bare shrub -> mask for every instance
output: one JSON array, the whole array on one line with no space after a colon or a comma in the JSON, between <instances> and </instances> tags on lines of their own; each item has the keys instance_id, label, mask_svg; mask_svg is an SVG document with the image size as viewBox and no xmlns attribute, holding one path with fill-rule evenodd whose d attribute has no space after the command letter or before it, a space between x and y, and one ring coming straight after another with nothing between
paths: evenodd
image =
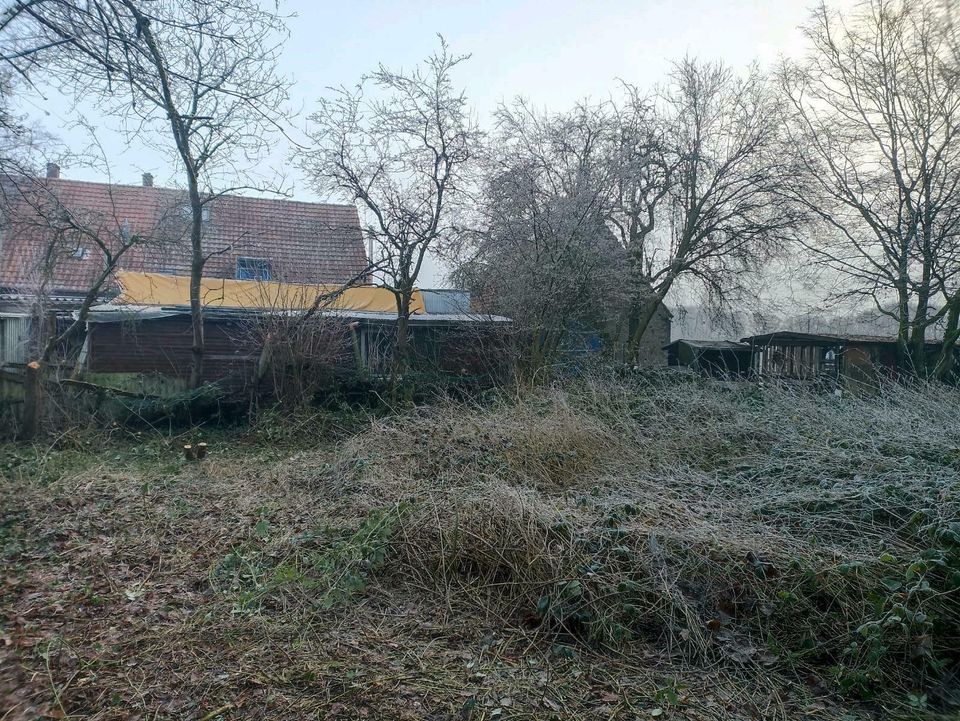
<instances>
[{"instance_id":1,"label":"bare shrub","mask_svg":"<svg viewBox=\"0 0 960 721\"><path fill-rule=\"evenodd\" d=\"M251 381L252 396L258 403L268 401L282 408L293 409L309 404L321 390L332 388L337 371L354 363L355 334L348 320L326 313L286 312L280 309L263 311L249 318L241 325L241 342L259 350Z\"/></svg>"}]
</instances>

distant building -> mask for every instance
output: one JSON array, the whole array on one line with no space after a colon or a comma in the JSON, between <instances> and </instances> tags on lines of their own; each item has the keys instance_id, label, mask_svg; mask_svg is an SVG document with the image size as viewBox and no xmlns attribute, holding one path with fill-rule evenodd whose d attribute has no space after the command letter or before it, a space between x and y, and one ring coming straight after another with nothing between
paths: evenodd
<instances>
[{"instance_id":1,"label":"distant building","mask_svg":"<svg viewBox=\"0 0 960 721\"><path fill-rule=\"evenodd\" d=\"M189 208L184 191L155 187L151 174L145 174L141 185L120 185L63 179L58 166L49 164L45 178L0 176L0 364L23 364L34 351L36 312L64 315L78 306L105 267L104 255L91 236L95 236L114 252L124 239L141 239L122 256L118 269L176 276L190 275ZM343 284L362 275L367 265L358 213L355 206L298 202L280 199L224 195L211 200L204 210L203 248L208 257L203 276L227 279L279 280L287 282ZM116 294L116 284L109 282L103 288L102 301ZM72 225L81 226L85 232L64 231Z\"/></svg>"},{"instance_id":2,"label":"distant building","mask_svg":"<svg viewBox=\"0 0 960 721\"><path fill-rule=\"evenodd\" d=\"M671 341L673 314L667 306L661 303L650 322L641 339L636 358L636 363L642 367L664 366L667 362L667 356L665 352L665 345Z\"/></svg>"},{"instance_id":3,"label":"distant building","mask_svg":"<svg viewBox=\"0 0 960 721\"><path fill-rule=\"evenodd\" d=\"M626 350L629 344L629 328L623 319L615 317L605 323L582 323L571 325L561 353L567 358L586 357L595 354L606 352L620 362L629 362L640 367L660 367L666 364L665 344L669 342L671 335L672 313L666 305L660 304L640 340L636 354L633 359L626 358ZM625 307L623 313L629 313Z\"/></svg>"},{"instance_id":4,"label":"distant building","mask_svg":"<svg viewBox=\"0 0 960 721\"><path fill-rule=\"evenodd\" d=\"M51 165L45 178L0 178L0 366L12 370L0 395L19 398L16 374L35 352L37 322L66 324L105 268L104 255L91 234L113 249L135 236L139 240L126 251L88 319L87 328L63 354L79 358L82 370L128 388L183 389L189 376L192 340L189 293L191 250L189 241L190 209L183 191L156 187L148 173L139 186L74 181L61 178L58 167ZM201 285L205 332L204 381L224 381L233 385L248 383L261 351L250 331L271 314L290 316L307 310L318 296L336 291L338 302L322 311L346 331L337 336L344 364L380 373L386 368L397 316L395 297L389 290L365 285L368 265L356 206L227 195L211 199L203 208L203 249L207 257ZM471 313L469 293L457 290L419 290L410 323L411 353L443 372L469 374L475 337L508 319ZM91 232L64 235L63 228L79 225Z\"/></svg>"},{"instance_id":5,"label":"distant building","mask_svg":"<svg viewBox=\"0 0 960 721\"><path fill-rule=\"evenodd\" d=\"M121 281L135 287L120 298L124 301L95 306L90 313L82 360L85 377L108 386L129 391L162 395L185 391L191 368L192 326L185 284L157 282L153 275L125 273ZM314 295L300 293L301 286L274 283L265 289L257 282L204 279L204 289L221 300L205 309L205 350L202 379L233 391L250 390L257 382L257 366L264 362L263 351L268 339L291 329L291 322L276 319L294 319L310 305ZM467 294L444 291L416 291L412 307L414 311L409 320L409 339L412 364L418 369L457 376L482 376L498 369L497 353L490 353L497 338L497 329L510 322L507 318L458 312L449 304L455 301L469 303ZM396 315L394 295L386 289L366 286L345 290L336 301L316 312L319 343L315 355L333 371L364 370L376 375L389 372Z\"/></svg>"},{"instance_id":6,"label":"distant building","mask_svg":"<svg viewBox=\"0 0 960 721\"><path fill-rule=\"evenodd\" d=\"M715 377L748 377L795 381L822 381L852 385L874 385L880 380L898 376L896 336L813 333L782 330L743 338L739 341L725 341L679 339L665 346L670 366L688 368ZM943 343L939 339L926 342L926 351L931 358L940 352Z\"/></svg>"}]
</instances>

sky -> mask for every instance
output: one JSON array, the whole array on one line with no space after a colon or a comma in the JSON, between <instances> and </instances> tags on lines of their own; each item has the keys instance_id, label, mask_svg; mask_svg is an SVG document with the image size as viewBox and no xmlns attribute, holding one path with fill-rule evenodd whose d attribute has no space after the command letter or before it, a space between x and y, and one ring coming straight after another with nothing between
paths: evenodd
<instances>
[{"instance_id":1,"label":"sky","mask_svg":"<svg viewBox=\"0 0 960 721\"><path fill-rule=\"evenodd\" d=\"M298 113L291 136L297 137L306 117L330 86L354 85L362 74L382 62L392 68L410 68L438 47L437 33L442 34L455 52L473 56L460 69L458 77L484 125L498 104L522 95L537 107L560 111L585 98L607 98L620 79L651 89L668 74L671 61L688 54L707 59L720 59L736 69L757 62L767 67L782 55L796 56L804 49L800 28L815 0L578 0L525 1L489 0L482 2L385 0L356 0L352 5L341 2L294 0L280 4L282 13L293 15L280 67L292 79L291 108ZM173 170L166 157L135 147L126 148L110 121L89 112L98 130L98 139L109 157L112 182L138 183L142 172L152 172L161 186L173 181ZM24 109L68 146L88 143L85 132L68 127L69 106L52 92L45 98L33 99ZM294 199L335 202L342 199L318 197L293 165L288 144L280 142L266 162L284 171ZM62 176L84 180L104 180L103 170L63 167ZM433 261L420 281L423 287L444 285L443 269ZM851 8L857 0L831 0L832 7Z\"/></svg>"}]
</instances>

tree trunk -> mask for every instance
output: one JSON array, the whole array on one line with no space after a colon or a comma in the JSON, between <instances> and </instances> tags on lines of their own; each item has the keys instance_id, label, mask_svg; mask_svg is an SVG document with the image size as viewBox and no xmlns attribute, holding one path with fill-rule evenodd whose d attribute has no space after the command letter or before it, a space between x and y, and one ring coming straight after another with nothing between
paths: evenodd
<instances>
[{"instance_id":1,"label":"tree trunk","mask_svg":"<svg viewBox=\"0 0 960 721\"><path fill-rule=\"evenodd\" d=\"M917 306L913 316L910 340L910 362L915 374L925 378L928 374L928 365L926 355L926 347L925 340L928 323L928 316L929 302L928 293L924 288L929 287L929 269L925 263L924 274L924 283L917 295Z\"/></svg>"},{"instance_id":2,"label":"tree trunk","mask_svg":"<svg viewBox=\"0 0 960 721\"><path fill-rule=\"evenodd\" d=\"M927 376L927 366L925 336L926 327L914 325L909 344L909 362L914 374L921 376Z\"/></svg>"},{"instance_id":3,"label":"tree trunk","mask_svg":"<svg viewBox=\"0 0 960 721\"><path fill-rule=\"evenodd\" d=\"M179 112L171 86L166 63L154 36L148 19L132 0L121 0L137 21L137 32L142 34L150 52L151 61L159 77L163 108L166 112L177 150L186 171L191 214L191 276L190 291L192 334L190 388L198 388L202 381L204 342L203 318L200 294L200 282L205 262L202 245L203 204L199 192L199 174L201 165L194 156L190 145L191 135L188 126Z\"/></svg>"},{"instance_id":4,"label":"tree trunk","mask_svg":"<svg viewBox=\"0 0 960 721\"><path fill-rule=\"evenodd\" d=\"M542 371L550 365L557 362L560 347L567 337L564 331L554 331L543 328L539 328L529 334L529 349L525 365L525 379L532 382L540 375Z\"/></svg>"},{"instance_id":5,"label":"tree trunk","mask_svg":"<svg viewBox=\"0 0 960 721\"><path fill-rule=\"evenodd\" d=\"M909 299L905 289L901 285L898 289L898 328L896 352L896 360L898 371L908 373L912 373L910 338L910 316Z\"/></svg>"},{"instance_id":6,"label":"tree trunk","mask_svg":"<svg viewBox=\"0 0 960 721\"><path fill-rule=\"evenodd\" d=\"M191 364L189 384L191 389L196 389L201 385L202 381L204 350L204 322L200 297L200 287L199 280L195 278L192 272L190 290L192 335Z\"/></svg>"},{"instance_id":7,"label":"tree trunk","mask_svg":"<svg viewBox=\"0 0 960 721\"><path fill-rule=\"evenodd\" d=\"M960 297L953 297L948 314L943 343L933 369L935 377L942 381L950 380L954 373L955 361L955 350L957 341L960 336L960 302Z\"/></svg>"},{"instance_id":8,"label":"tree trunk","mask_svg":"<svg viewBox=\"0 0 960 721\"><path fill-rule=\"evenodd\" d=\"M662 304L662 299L656 295L640 307L639 312L636 317L635 324L632 328L628 346L627 361L630 363L635 363L642 338L659 308Z\"/></svg>"},{"instance_id":9,"label":"tree trunk","mask_svg":"<svg viewBox=\"0 0 960 721\"><path fill-rule=\"evenodd\" d=\"M201 281L205 262L202 245L202 219L203 209L195 177L190 176L190 194L192 222L191 227L191 265L190 294L192 337L190 382L190 389L196 389L201 385L202 381L204 353L205 351L204 324L201 293Z\"/></svg>"},{"instance_id":10,"label":"tree trunk","mask_svg":"<svg viewBox=\"0 0 960 721\"><path fill-rule=\"evenodd\" d=\"M413 290L401 290L397 295L398 313L393 349L393 356L391 366L390 391L393 396L397 389L400 379L408 370L409 341L408 337L410 308Z\"/></svg>"}]
</instances>

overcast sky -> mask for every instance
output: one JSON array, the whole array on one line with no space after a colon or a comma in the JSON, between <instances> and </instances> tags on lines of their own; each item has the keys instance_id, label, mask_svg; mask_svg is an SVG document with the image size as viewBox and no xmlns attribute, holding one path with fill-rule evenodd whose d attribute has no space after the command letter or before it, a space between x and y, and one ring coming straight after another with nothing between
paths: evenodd
<instances>
[{"instance_id":1,"label":"overcast sky","mask_svg":"<svg viewBox=\"0 0 960 721\"><path fill-rule=\"evenodd\" d=\"M499 102L521 95L541 107L559 111L586 97L606 98L619 78L651 88L667 74L671 60L690 54L709 59L720 59L737 68L755 61L768 66L781 55L797 55L804 45L798 26L807 18L813 0L554 0L547 1L488 0L484 2L359 0L353 3L297 0L282 4L284 11L298 16L289 21L290 37L284 52L282 70L294 80L291 102L300 115L299 127L327 87L355 83L363 73L381 62L393 67L411 67L437 47L436 33L442 33L455 52L473 54L469 62L461 66L459 76L483 123ZM107 120L99 120L99 138L111 158L112 181L137 183L142 172L151 171L160 185L172 181L172 171L165 159L137 148L125 149ZM84 134L66 128L67 107L51 93L50 98L34 100L29 110L51 132L69 144L83 143ZM303 200L334 200L316 197L295 170L288 177L294 197ZM102 181L103 175L91 169L64 167L64 177ZM288 164L289 147L278 146L270 161L277 166ZM435 266L421 284L427 286L441 282ZM832 0L831 6L850 7L857 0Z\"/></svg>"}]
</instances>

